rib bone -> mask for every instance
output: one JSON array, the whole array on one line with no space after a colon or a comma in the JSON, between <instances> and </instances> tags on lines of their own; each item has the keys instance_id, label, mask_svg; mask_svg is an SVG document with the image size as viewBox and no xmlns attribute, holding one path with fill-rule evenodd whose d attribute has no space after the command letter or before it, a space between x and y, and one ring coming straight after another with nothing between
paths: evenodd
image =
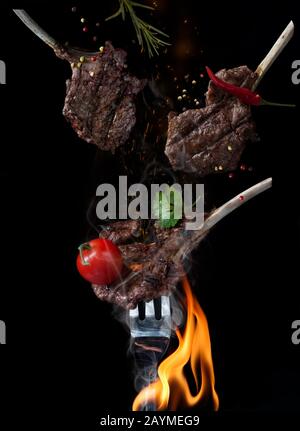
<instances>
[{"instance_id":1,"label":"rib bone","mask_svg":"<svg viewBox=\"0 0 300 431\"><path fill-rule=\"evenodd\" d=\"M38 37L45 43L54 50L57 56L66 59L68 58L68 54L71 56L75 54L79 57L83 55L89 55L91 56L96 54L99 52L92 51L88 51L71 47L66 48L52 37L35 22L25 10L21 9L13 9L14 12L26 26L28 28Z\"/></svg>"},{"instance_id":2,"label":"rib bone","mask_svg":"<svg viewBox=\"0 0 300 431\"><path fill-rule=\"evenodd\" d=\"M251 89L255 90L259 84L261 80L286 46L293 36L294 32L294 24L292 20L288 25L277 40L269 52L259 65L256 70L258 78Z\"/></svg>"},{"instance_id":3,"label":"rib bone","mask_svg":"<svg viewBox=\"0 0 300 431\"><path fill-rule=\"evenodd\" d=\"M230 200L214 211L212 213L205 221L202 226L198 231L191 231L190 241L185 241L182 246L178 251L173 259L175 263L179 262L183 256L189 255L194 248L196 248L201 241L210 230L214 226L219 222L225 217L238 208L246 202L272 187L272 178L269 178L255 185L236 196Z\"/></svg>"},{"instance_id":4,"label":"rib bone","mask_svg":"<svg viewBox=\"0 0 300 431\"><path fill-rule=\"evenodd\" d=\"M25 10L21 9L13 9L14 12L27 27L37 36L45 43L51 47L51 48L56 49L59 45L55 40L54 38L53 38L46 32L29 16Z\"/></svg>"}]
</instances>

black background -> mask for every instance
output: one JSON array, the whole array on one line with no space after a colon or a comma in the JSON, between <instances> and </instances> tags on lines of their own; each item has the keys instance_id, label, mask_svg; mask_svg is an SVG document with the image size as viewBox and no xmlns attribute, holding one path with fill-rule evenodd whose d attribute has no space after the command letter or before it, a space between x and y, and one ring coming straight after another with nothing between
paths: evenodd
<instances>
[{"instance_id":1,"label":"black background","mask_svg":"<svg viewBox=\"0 0 300 431\"><path fill-rule=\"evenodd\" d=\"M65 95L65 80L70 76L69 65L56 58L49 48L31 34L7 6L0 9L0 58L7 63L7 86L1 86L1 289L0 289L0 319L6 320L8 348L0 351L4 369L10 364L9 386L21 403L28 398L29 388L35 395L30 401L32 407L51 412L50 416L55 418L58 412L67 420L81 417L88 430L87 423L95 424L98 417L112 411L128 411L135 395L128 356L128 334L112 316L112 306L98 301L89 287L74 270L77 246L93 234L85 214L95 193L95 169L103 169L100 175L118 168L117 160L96 153L96 148L80 142L61 114ZM233 181L225 175L211 181L208 189L215 198L215 205L264 178L273 175L274 189L248 203L214 229L194 257L199 271L193 271L191 283L207 315L211 332L217 390L220 397L220 416L265 413L272 415L300 411L300 347L291 343L291 322L299 318L299 109L256 108L254 114L262 141L246 152L244 162L254 167L251 173L238 172ZM296 29L294 38L260 84L260 92L268 100L299 104L299 87L291 83L292 61L299 59L300 16L294 8L295 1L270 7L260 2L218 5L212 2L168 1L157 15L160 24L170 36L173 48L150 63L131 42L135 35L119 21L100 30L117 46L128 48L130 68L140 76L153 74L158 69L166 82L166 92L176 102L176 87L172 77L177 76L182 87L186 73L198 77L206 63L214 70L246 64L254 70L280 33L292 18ZM90 6L76 2L73 4L43 3L43 6L30 4L27 10L59 40L68 40L81 46L92 47L89 35L82 35L80 16L98 16L100 21L114 9L113 2L95 2ZM184 38L191 51L180 55L176 49ZM74 4L79 7L77 15L69 11ZM203 93L208 80L205 78L199 88Z\"/></svg>"}]
</instances>

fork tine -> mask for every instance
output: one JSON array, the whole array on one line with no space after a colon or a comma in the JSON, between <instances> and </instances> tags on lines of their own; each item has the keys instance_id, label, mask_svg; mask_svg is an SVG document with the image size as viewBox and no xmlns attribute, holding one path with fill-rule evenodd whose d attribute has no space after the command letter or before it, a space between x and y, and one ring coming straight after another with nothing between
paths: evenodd
<instances>
[{"instance_id":1,"label":"fork tine","mask_svg":"<svg viewBox=\"0 0 300 431\"><path fill-rule=\"evenodd\" d=\"M154 307L155 317L158 321L159 320L162 318L162 311L161 306L162 308L162 302L161 297L154 299L153 304L154 302Z\"/></svg>"},{"instance_id":2,"label":"fork tine","mask_svg":"<svg viewBox=\"0 0 300 431\"><path fill-rule=\"evenodd\" d=\"M170 338L171 334L171 319L170 298L166 296L163 296L158 299L139 303L135 309L129 311L129 317L130 329L132 338L149 337L163 337Z\"/></svg>"},{"instance_id":3,"label":"fork tine","mask_svg":"<svg viewBox=\"0 0 300 431\"><path fill-rule=\"evenodd\" d=\"M152 299L151 301L147 302L145 305L146 311L145 309L146 318L151 318L155 317L154 303Z\"/></svg>"},{"instance_id":4,"label":"fork tine","mask_svg":"<svg viewBox=\"0 0 300 431\"><path fill-rule=\"evenodd\" d=\"M139 318L140 320L144 320L146 315L145 304L145 302L143 301L138 304L138 312Z\"/></svg>"}]
</instances>

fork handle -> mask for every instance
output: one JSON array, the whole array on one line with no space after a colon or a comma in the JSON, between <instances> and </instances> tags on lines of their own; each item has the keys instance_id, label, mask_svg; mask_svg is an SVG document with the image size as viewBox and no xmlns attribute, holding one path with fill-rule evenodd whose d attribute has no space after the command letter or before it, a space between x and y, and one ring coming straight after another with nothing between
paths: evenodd
<instances>
[{"instance_id":1,"label":"fork handle","mask_svg":"<svg viewBox=\"0 0 300 431\"><path fill-rule=\"evenodd\" d=\"M158 374L157 376L157 371L158 363L153 364L153 365L146 368L140 369L140 376L139 376L141 380L141 388L144 388L148 386L152 383L157 380ZM157 410L155 402L146 399L142 409L142 411L155 411Z\"/></svg>"}]
</instances>

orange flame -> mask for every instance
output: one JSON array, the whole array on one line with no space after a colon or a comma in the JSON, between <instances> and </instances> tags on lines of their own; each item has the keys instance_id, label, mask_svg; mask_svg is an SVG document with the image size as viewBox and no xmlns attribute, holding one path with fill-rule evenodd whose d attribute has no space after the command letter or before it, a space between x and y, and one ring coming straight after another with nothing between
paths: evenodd
<instances>
[{"instance_id":1,"label":"orange flame","mask_svg":"<svg viewBox=\"0 0 300 431\"><path fill-rule=\"evenodd\" d=\"M179 404L191 407L197 404L205 397L212 396L214 410L218 410L219 404L218 396L215 390L215 380L208 324L204 312L196 299L193 295L187 278L183 278L183 287L186 295L187 303L187 317L186 326L182 336L178 328L176 334L178 338L179 344L177 349L159 365L158 370L159 379L148 386L142 389L133 402L133 411L141 410L146 403L154 403L157 410L176 410ZM197 393L193 395L188 384L184 371L185 365L190 365ZM199 377L199 366L201 371L201 380Z\"/></svg>"}]
</instances>

